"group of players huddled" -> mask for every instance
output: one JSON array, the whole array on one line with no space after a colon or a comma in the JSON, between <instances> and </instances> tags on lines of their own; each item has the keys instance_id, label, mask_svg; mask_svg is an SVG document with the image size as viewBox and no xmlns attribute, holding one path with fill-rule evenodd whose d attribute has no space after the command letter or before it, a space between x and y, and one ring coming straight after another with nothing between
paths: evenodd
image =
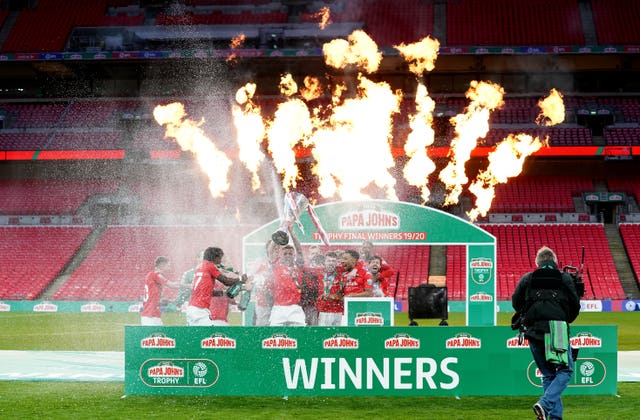
<instances>
[{"instance_id":1,"label":"group of players huddled","mask_svg":"<svg viewBox=\"0 0 640 420\"><path fill-rule=\"evenodd\" d=\"M244 290L251 293L254 304L254 326L302 326L309 325L332 326L343 325L344 297L379 297L390 296L395 272L380 255L373 255L373 244L368 241L363 242L360 251L352 249L322 253L318 245L309 246L306 256L294 233L290 229L289 234L291 241L283 247L269 240L266 245L266 258L255 263L252 275L241 274L223 264L224 253L221 248L211 247L199 254L196 267L184 273L181 282L169 282L165 276L169 269L170 263L167 257L157 257L154 270L146 276L141 321L142 325L162 325L160 305L163 287L182 289L175 303L185 311L188 326L228 326L229 305L235 303L226 291L240 281Z\"/></svg>"}]
</instances>

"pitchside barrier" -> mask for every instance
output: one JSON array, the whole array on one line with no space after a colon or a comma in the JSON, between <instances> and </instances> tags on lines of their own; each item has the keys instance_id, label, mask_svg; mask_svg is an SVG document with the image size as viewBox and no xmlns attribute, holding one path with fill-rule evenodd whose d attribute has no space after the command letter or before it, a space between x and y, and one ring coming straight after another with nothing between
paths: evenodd
<instances>
[{"instance_id":1,"label":"pitchside barrier","mask_svg":"<svg viewBox=\"0 0 640 420\"><path fill-rule=\"evenodd\" d=\"M515 332L508 327L463 326L459 327L396 327L392 326L322 327L158 327L126 326L125 331L125 394L130 395L214 395L253 396L355 396L362 395L409 396L430 395L453 396L482 395L538 395L542 394L540 373L536 368L526 342L519 343ZM617 326L571 326L571 346L580 349L573 376L566 393L576 395L617 394Z\"/></svg>"}]
</instances>

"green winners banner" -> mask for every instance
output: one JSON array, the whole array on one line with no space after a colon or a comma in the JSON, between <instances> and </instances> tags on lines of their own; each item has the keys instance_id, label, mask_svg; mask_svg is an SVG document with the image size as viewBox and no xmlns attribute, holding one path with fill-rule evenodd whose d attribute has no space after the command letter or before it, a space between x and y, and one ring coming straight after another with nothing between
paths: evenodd
<instances>
[{"instance_id":1,"label":"green winners banner","mask_svg":"<svg viewBox=\"0 0 640 420\"><path fill-rule=\"evenodd\" d=\"M516 334L508 327L387 327L383 326L331 327L159 327L126 326L125 331L125 394L130 395L326 396L390 395L395 396L440 395L458 396L473 395L541 395L541 375L533 362L527 343L519 343ZM572 380L565 394L617 394L617 326L574 326L571 333L571 343L579 352Z\"/></svg>"}]
</instances>

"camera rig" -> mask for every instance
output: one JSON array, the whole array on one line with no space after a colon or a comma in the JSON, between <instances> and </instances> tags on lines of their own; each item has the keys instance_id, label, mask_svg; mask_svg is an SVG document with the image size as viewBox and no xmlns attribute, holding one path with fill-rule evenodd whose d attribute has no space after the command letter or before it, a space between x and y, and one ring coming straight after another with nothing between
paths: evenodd
<instances>
[{"instance_id":1,"label":"camera rig","mask_svg":"<svg viewBox=\"0 0 640 420\"><path fill-rule=\"evenodd\" d=\"M575 288L578 296L580 298L584 297L585 291L585 285L583 281L584 260L585 256L585 246L582 247L582 252L580 268L570 265L565 265L562 270L564 272L570 275L572 279Z\"/></svg>"}]
</instances>

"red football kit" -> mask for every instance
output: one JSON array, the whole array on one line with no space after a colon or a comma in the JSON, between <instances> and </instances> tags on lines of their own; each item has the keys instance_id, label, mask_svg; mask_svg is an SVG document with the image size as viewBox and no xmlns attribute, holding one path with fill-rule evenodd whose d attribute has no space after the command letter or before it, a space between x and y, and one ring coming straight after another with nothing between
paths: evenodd
<instances>
[{"instance_id":1,"label":"red football kit","mask_svg":"<svg viewBox=\"0 0 640 420\"><path fill-rule=\"evenodd\" d=\"M272 279L273 264L266 260L261 262L256 271L254 275L255 279L259 276L263 277L263 281L259 289L255 295L255 301L257 306L264 306L262 307L272 306L272 298L270 294L272 292L268 288L273 283L271 277Z\"/></svg>"},{"instance_id":2,"label":"red football kit","mask_svg":"<svg viewBox=\"0 0 640 420\"><path fill-rule=\"evenodd\" d=\"M324 299L321 297L342 292L342 285L340 281L340 277L336 270L332 273L328 273L324 272L318 276L319 280L319 295L317 303L317 308L319 312L343 313L344 309L344 303L341 297L339 300L328 299Z\"/></svg>"},{"instance_id":3,"label":"red football kit","mask_svg":"<svg viewBox=\"0 0 640 420\"><path fill-rule=\"evenodd\" d=\"M350 279L348 275L352 270L346 272L344 268L339 268L339 275L344 286L343 287L344 296L347 296L351 294L363 292L368 289L372 289L372 283L370 274L364 267L363 262L358 261L355 267L356 273L354 277Z\"/></svg>"},{"instance_id":4,"label":"red football kit","mask_svg":"<svg viewBox=\"0 0 640 420\"><path fill-rule=\"evenodd\" d=\"M153 271L148 273L145 279L145 286L143 303L143 307L141 312L141 316L158 318L161 317L160 302L163 285L169 281L159 273Z\"/></svg>"},{"instance_id":5,"label":"red football kit","mask_svg":"<svg viewBox=\"0 0 640 420\"><path fill-rule=\"evenodd\" d=\"M192 292L189 305L205 309L209 308L210 306L214 290L222 292L223 288L223 284L214 280L221 274L213 262L203 261L197 268L194 277L192 288Z\"/></svg>"},{"instance_id":6,"label":"red football kit","mask_svg":"<svg viewBox=\"0 0 640 420\"><path fill-rule=\"evenodd\" d=\"M272 282L270 284L273 295L274 305L281 306L286 306L298 304L300 303L300 299L303 276L302 277L303 268L295 265L291 266L290 267L282 264L277 264L273 270Z\"/></svg>"}]
</instances>

